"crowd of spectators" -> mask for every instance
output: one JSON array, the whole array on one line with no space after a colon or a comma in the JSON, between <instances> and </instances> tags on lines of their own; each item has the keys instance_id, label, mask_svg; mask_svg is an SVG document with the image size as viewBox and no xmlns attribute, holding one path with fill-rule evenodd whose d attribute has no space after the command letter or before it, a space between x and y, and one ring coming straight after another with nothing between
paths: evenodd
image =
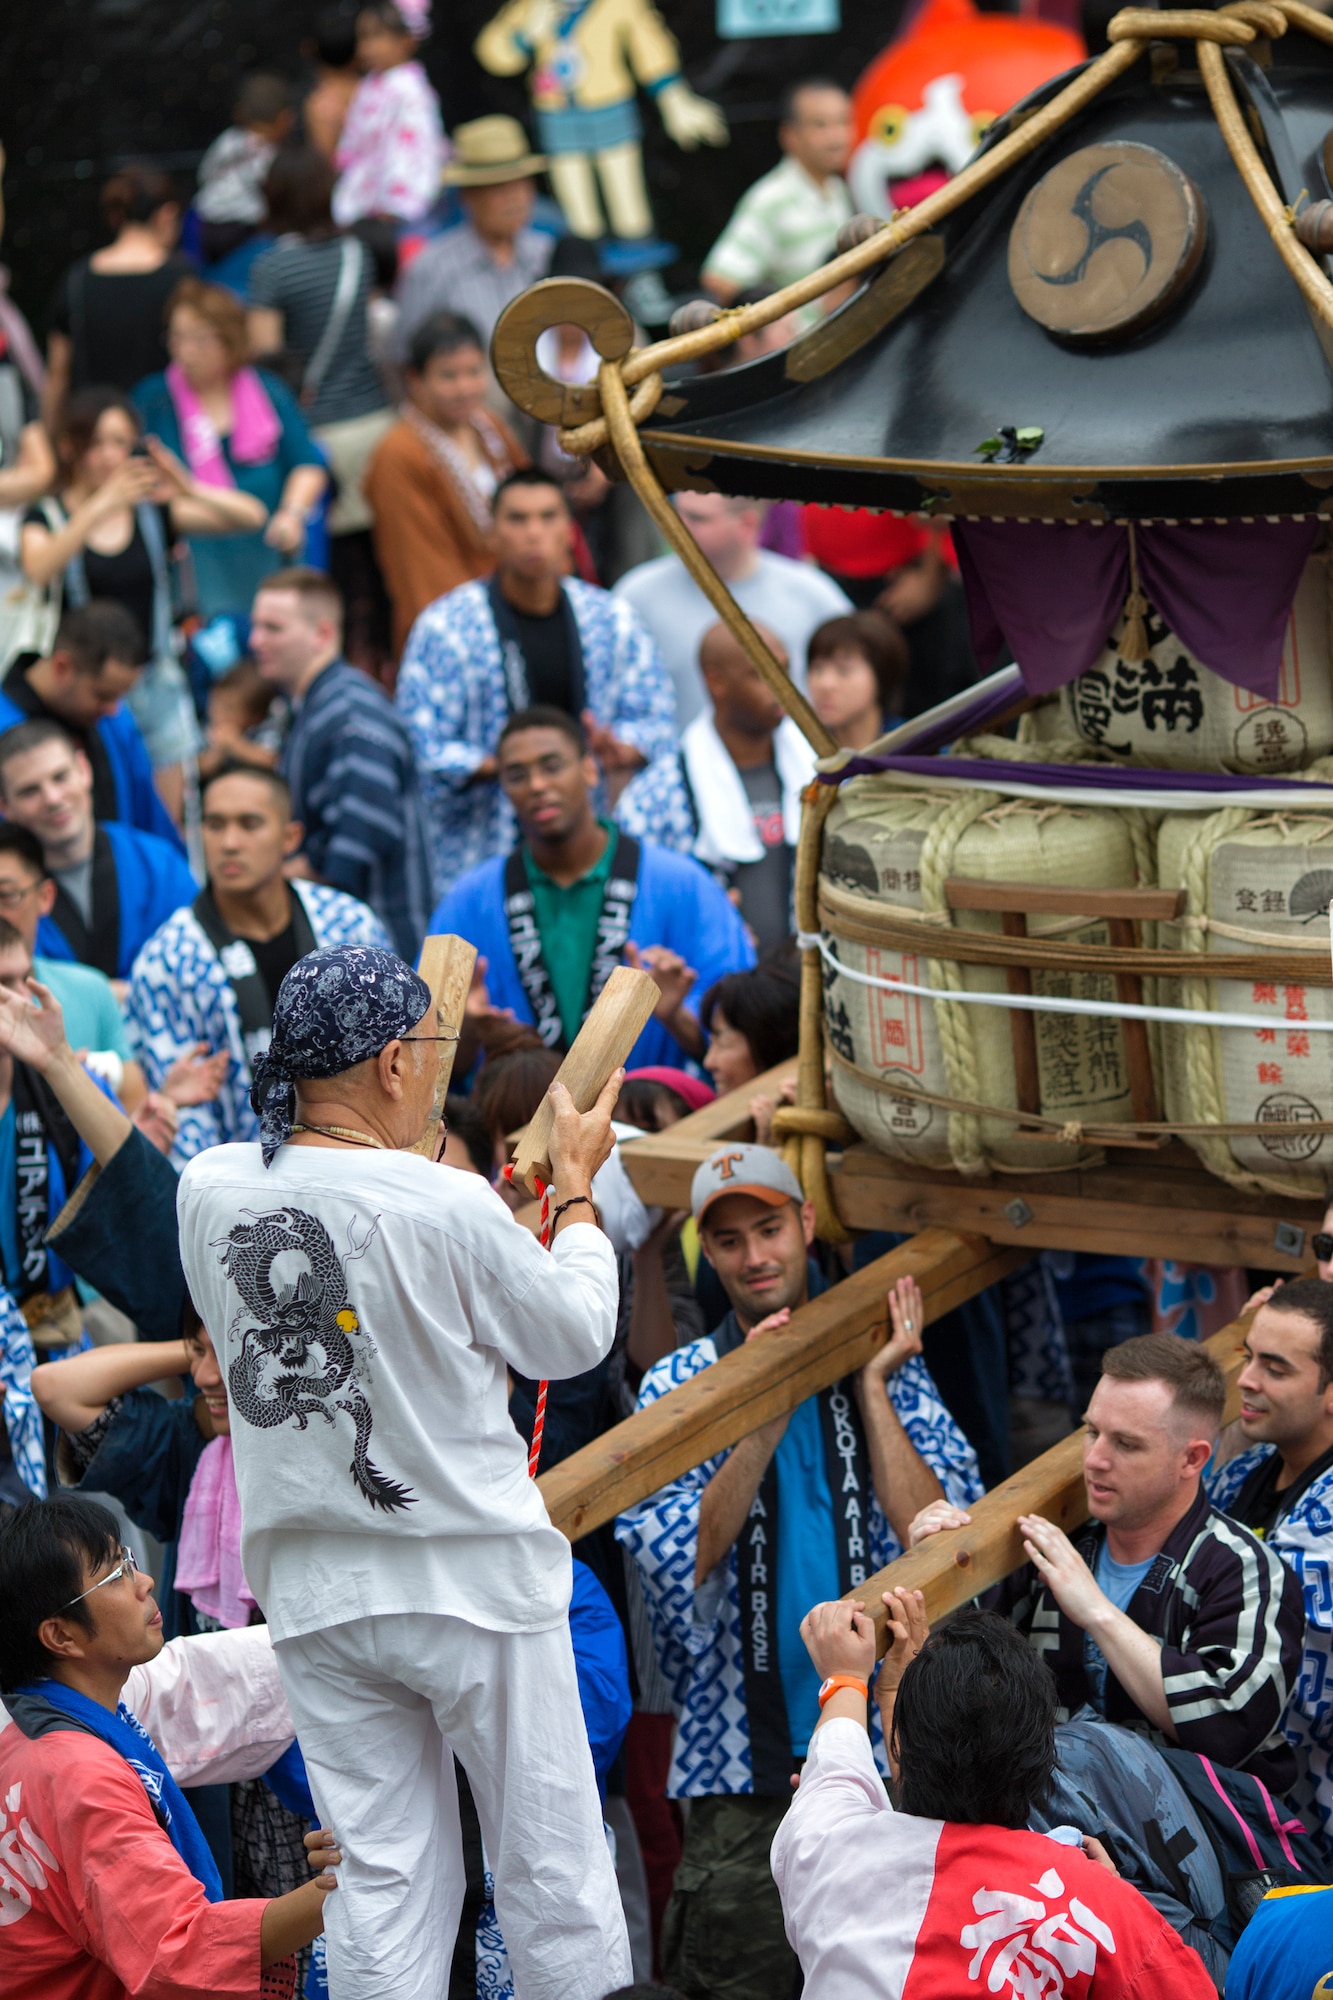
<instances>
[{"instance_id":1,"label":"crowd of spectators","mask_svg":"<svg viewBox=\"0 0 1333 2000\"><path fill-rule=\"evenodd\" d=\"M325 1990L319 1931L341 1854L315 1815L264 1622L243 1571L226 1386L213 1337L187 1297L175 1232L176 1174L210 1147L260 1136L251 1088L285 975L316 947L376 945L414 963L427 934L455 932L477 946L442 1159L497 1186L510 1150L614 965L646 969L659 999L631 1055L613 1129L624 1142L744 1090L757 1135L698 1169L687 1211L646 1210L615 1153L595 1183L621 1276L616 1344L596 1369L549 1386L543 1468L770 1332L891 1241L869 1237L844 1259L816 1244L814 1210L771 1140L798 1041L793 858L813 753L767 684L629 496L506 403L489 368L489 337L505 304L548 272L598 275L597 247L566 235L538 184L546 163L513 118L476 117L446 135L419 55L421 4L371 0L320 25L310 88L251 75L189 201L152 165L122 167L102 189L109 243L69 266L49 307L45 359L9 301L0 315L0 565L10 565L0 639L0 1683L15 1722L0 1737L0 1968L15 1995ZM1219 1438L1224 1394L1201 1315L1165 1333L1158 1274L1133 1260L1048 1253L931 1329L910 1279L889 1295L890 1338L861 1370L675 1480L578 1544L571 1624L584 1715L640 1980L659 1974L692 2000L896 1994L1212 1994L1282 1994L1263 1957L1320 1976L1322 1895L1259 1900L1333 1875L1333 1266L1262 1297L1241 1379L1241 1434ZM683 521L841 748L858 751L975 675L949 539L932 525L690 490L673 497ZM1019 1522L1027 1562L987 1604L930 1633L918 1599L887 1599L888 1655L847 1595L911 1546L967 1526L969 1507L1021 1458L1035 1408L1058 1435L1082 1419L1091 1525L1072 1539L1037 1513ZM819 264L848 215L846 93L810 78L783 98L779 165L749 192L703 265L702 286L723 304L772 289ZM460 1771L467 1888L449 1995L513 1992L476 1805ZM1152 1754L1195 1835L1116 1844L1133 1756ZM1204 1834L1198 1770L1248 1841L1214 1907L1180 1864ZM584 381L597 362L579 329L559 328L539 357L551 375ZM538 1383L511 1372L509 1415L531 1437Z\"/></svg>"}]
</instances>

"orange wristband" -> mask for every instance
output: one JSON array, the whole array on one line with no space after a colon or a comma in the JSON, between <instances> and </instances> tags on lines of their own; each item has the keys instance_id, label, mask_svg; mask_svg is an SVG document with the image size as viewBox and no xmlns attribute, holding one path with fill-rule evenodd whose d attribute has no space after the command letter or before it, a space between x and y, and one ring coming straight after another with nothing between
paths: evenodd
<instances>
[{"instance_id":1,"label":"orange wristband","mask_svg":"<svg viewBox=\"0 0 1333 2000\"><path fill-rule=\"evenodd\" d=\"M869 1691L867 1683L859 1678L851 1675L834 1675L825 1679L819 1690L818 1699L821 1710L834 1694L844 1688L857 1690L864 1701L869 1701Z\"/></svg>"}]
</instances>

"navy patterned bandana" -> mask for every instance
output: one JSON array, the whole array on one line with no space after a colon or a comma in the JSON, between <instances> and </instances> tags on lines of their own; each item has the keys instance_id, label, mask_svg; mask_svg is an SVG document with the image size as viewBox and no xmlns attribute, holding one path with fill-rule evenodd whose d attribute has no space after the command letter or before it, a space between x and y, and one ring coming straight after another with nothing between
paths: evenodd
<instances>
[{"instance_id":1,"label":"navy patterned bandana","mask_svg":"<svg viewBox=\"0 0 1333 2000\"><path fill-rule=\"evenodd\" d=\"M259 1118L263 1161L267 1167L292 1131L295 1107L294 1080L331 1078L378 1054L393 1040L409 1034L431 1007L431 991L423 979L392 952L372 945L322 947L301 958L284 977L275 1004L271 1044L254 1062L251 1104Z\"/></svg>"}]
</instances>

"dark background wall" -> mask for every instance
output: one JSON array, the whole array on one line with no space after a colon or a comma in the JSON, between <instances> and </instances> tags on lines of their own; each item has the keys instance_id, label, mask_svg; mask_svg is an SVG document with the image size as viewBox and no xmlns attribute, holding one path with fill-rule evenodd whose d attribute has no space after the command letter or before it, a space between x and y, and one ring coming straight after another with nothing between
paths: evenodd
<instances>
[{"instance_id":1,"label":"dark background wall","mask_svg":"<svg viewBox=\"0 0 1333 2000\"><path fill-rule=\"evenodd\" d=\"M147 157L179 171L187 190L203 147L228 123L237 81L248 68L275 69L298 82L306 73L300 46L322 8L313 0L1 0L0 75L5 81L0 133L8 154L5 191L9 220L3 249L17 299L40 328L55 281L69 260L101 243L95 192L108 170L127 159ZM774 107L783 83L806 73L828 74L849 85L892 34L905 0L843 0L844 27L836 34L720 42L715 35L716 0L659 0L680 42L688 81L725 106L734 131L730 147L683 155L667 142L650 103L643 101L647 166L660 233L682 248L681 282L710 245L740 192L775 160ZM447 126L489 110L528 113L524 82L493 79L474 62L470 44L499 0L435 0L435 28L423 58L442 100Z\"/></svg>"}]
</instances>

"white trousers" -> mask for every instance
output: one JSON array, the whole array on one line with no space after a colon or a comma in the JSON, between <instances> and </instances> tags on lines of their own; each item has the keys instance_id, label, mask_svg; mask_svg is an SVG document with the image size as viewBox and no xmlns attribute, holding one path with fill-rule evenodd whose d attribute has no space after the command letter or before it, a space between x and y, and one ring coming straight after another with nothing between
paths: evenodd
<instances>
[{"instance_id":1,"label":"white trousers","mask_svg":"<svg viewBox=\"0 0 1333 2000\"><path fill-rule=\"evenodd\" d=\"M321 1821L336 1833L344 1859L325 1909L330 2000L444 2000L465 1887L452 1751L468 1773L495 1885L496 1908L514 1975L515 2000L596 2000L633 1978L624 1917L605 1837L567 1626L541 1633L497 1634L445 1615L414 1613L360 1619L279 1643L275 1649Z\"/></svg>"}]
</instances>

